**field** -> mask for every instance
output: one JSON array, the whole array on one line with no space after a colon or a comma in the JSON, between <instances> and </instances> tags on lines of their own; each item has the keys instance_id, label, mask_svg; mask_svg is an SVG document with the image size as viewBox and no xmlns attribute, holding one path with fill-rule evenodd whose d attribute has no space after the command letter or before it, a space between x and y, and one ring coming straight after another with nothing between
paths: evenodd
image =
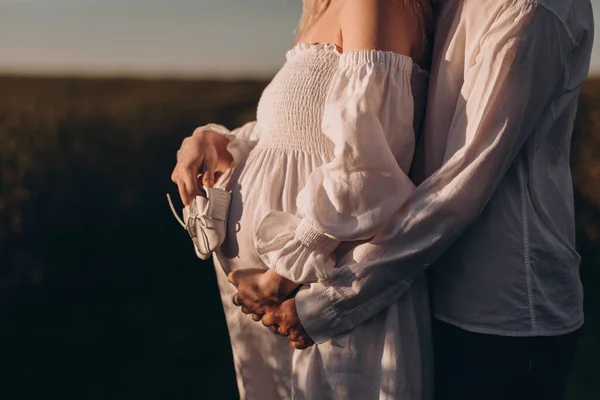
<instances>
[{"instance_id":1,"label":"field","mask_svg":"<svg viewBox=\"0 0 600 400\"><path fill-rule=\"evenodd\" d=\"M242 82L75 79L0 77L0 371L0 398L5 399L191 399L227 399L237 397L227 333L211 263L196 260L185 233L173 219L164 193L178 193L169 179L178 145L196 126L214 121L233 127L253 118L255 105L265 82ZM589 81L582 94L571 155L577 199L578 248L583 257L582 275L586 289L587 319L568 399L600 399L600 316L600 94L600 81Z\"/></svg>"}]
</instances>

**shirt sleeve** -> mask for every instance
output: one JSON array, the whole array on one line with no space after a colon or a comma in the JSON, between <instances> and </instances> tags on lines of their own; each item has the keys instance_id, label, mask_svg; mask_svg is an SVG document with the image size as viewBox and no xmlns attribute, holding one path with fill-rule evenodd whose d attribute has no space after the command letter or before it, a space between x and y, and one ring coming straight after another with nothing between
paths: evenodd
<instances>
[{"instance_id":1,"label":"shirt sleeve","mask_svg":"<svg viewBox=\"0 0 600 400\"><path fill-rule=\"evenodd\" d=\"M391 219L390 225L370 242L356 247L334 278L326 284L315 284L297 295L296 305L300 319L308 333L318 344L350 329L373 316L397 300L426 267L435 261L469 226L480 214L514 159L531 133L544 109L551 106L550 98L564 89L565 65L575 45L559 20L544 8L530 4L522 7L514 7L502 14L482 39L478 57L466 75L461 95L449 133L450 137L462 138L463 146L445 157L444 165L416 188L411 197Z\"/></svg>"},{"instance_id":2,"label":"shirt sleeve","mask_svg":"<svg viewBox=\"0 0 600 400\"><path fill-rule=\"evenodd\" d=\"M255 147L258 142L259 136L259 131L256 127L256 121L251 121L231 131L222 125L211 123L199 128L201 130L210 130L223 135L229 139L229 143L227 147L228 152L232 155L233 161L232 166L236 166L240 162L247 157L251 150Z\"/></svg>"},{"instance_id":3,"label":"shirt sleeve","mask_svg":"<svg viewBox=\"0 0 600 400\"><path fill-rule=\"evenodd\" d=\"M330 85L326 99L321 131L333 142L334 154L331 160L313 171L297 197L297 214L275 211L268 214L258 226L255 239L256 249L264 263L281 275L300 284L328 280L334 272L335 263L332 253L342 241L364 240L374 236L415 188L400 166L395 156L400 154L412 156L414 145L413 114L414 108L410 82L414 64L410 58L390 52L371 50L347 52L340 56L339 65Z\"/></svg>"}]
</instances>

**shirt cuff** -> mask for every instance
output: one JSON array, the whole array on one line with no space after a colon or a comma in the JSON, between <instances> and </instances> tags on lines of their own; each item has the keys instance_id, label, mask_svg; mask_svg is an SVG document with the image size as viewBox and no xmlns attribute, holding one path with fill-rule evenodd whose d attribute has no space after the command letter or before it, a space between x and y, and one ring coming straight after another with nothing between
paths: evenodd
<instances>
[{"instance_id":1,"label":"shirt cuff","mask_svg":"<svg viewBox=\"0 0 600 400\"><path fill-rule=\"evenodd\" d=\"M341 317L330 300L326 292L327 288L322 284L312 284L305 289L299 291L295 298L296 311L299 319L305 331L315 343L320 344L328 341L334 337L339 332L345 332L351 330L353 326L352 322L347 318Z\"/></svg>"}]
</instances>

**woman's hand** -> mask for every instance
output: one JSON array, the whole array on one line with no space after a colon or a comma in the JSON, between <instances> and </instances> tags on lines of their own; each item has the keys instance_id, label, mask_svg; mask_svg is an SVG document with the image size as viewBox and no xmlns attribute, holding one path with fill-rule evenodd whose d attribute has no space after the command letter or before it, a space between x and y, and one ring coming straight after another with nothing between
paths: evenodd
<instances>
[{"instance_id":1,"label":"woman's hand","mask_svg":"<svg viewBox=\"0 0 600 400\"><path fill-rule=\"evenodd\" d=\"M234 294L232 301L237 306L242 307L242 311L247 314L254 314L256 320L273 308L279 305L300 285L281 276L271 270L254 269L236 270L228 275L228 281L237 287L238 292Z\"/></svg>"},{"instance_id":2,"label":"woman's hand","mask_svg":"<svg viewBox=\"0 0 600 400\"><path fill-rule=\"evenodd\" d=\"M201 195L200 183L197 176L202 173L202 180L201 184L208 187L212 187L218 175L223 173L231 166L233 159L231 155L227 150L229 139L225 136L205 127L196 129L192 135L184 139L180 149L177 154L177 163L172 174L172 181L177 184L182 202L187 206L196 196Z\"/></svg>"}]
</instances>

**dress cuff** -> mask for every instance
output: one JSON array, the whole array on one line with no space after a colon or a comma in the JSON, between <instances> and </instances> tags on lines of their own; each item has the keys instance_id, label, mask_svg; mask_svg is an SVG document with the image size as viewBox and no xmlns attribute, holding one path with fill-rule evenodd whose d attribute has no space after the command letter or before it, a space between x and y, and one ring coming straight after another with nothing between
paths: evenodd
<instances>
[{"instance_id":1,"label":"dress cuff","mask_svg":"<svg viewBox=\"0 0 600 400\"><path fill-rule=\"evenodd\" d=\"M302 219L295 231L295 238L310 250L313 251L317 251L323 254L328 255L332 253L338 247L341 242L326 235L313 228L312 224L308 220Z\"/></svg>"},{"instance_id":2,"label":"dress cuff","mask_svg":"<svg viewBox=\"0 0 600 400\"><path fill-rule=\"evenodd\" d=\"M259 256L266 266L285 278L297 283L312 283L330 280L334 273L335 262L332 253L340 242L320 233L294 214L277 211L272 211L265 216L257 228L255 235L255 247Z\"/></svg>"}]
</instances>

